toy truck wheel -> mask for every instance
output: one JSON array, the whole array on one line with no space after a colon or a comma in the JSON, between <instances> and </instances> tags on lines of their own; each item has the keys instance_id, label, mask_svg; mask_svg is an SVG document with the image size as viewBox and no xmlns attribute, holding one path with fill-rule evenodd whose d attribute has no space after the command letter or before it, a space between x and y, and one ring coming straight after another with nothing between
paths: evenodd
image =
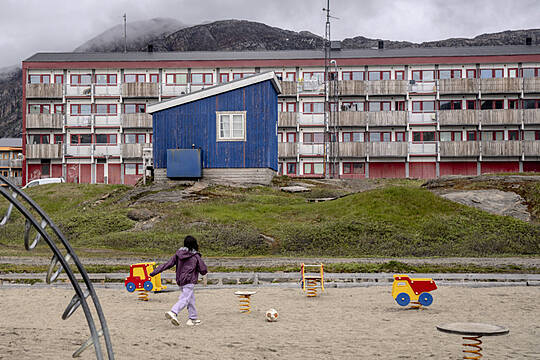
<instances>
[{"instance_id":1,"label":"toy truck wheel","mask_svg":"<svg viewBox=\"0 0 540 360\"><path fill-rule=\"evenodd\" d=\"M432 304L433 300L433 298L431 294L429 293L421 293L419 297L419 303L424 306L428 306Z\"/></svg>"},{"instance_id":2,"label":"toy truck wheel","mask_svg":"<svg viewBox=\"0 0 540 360\"><path fill-rule=\"evenodd\" d=\"M153 285L151 281L146 281L143 286L146 291L151 291L153 287Z\"/></svg>"},{"instance_id":3,"label":"toy truck wheel","mask_svg":"<svg viewBox=\"0 0 540 360\"><path fill-rule=\"evenodd\" d=\"M410 302L410 296L406 293L399 293L395 299L397 303L401 306L407 306Z\"/></svg>"},{"instance_id":4,"label":"toy truck wheel","mask_svg":"<svg viewBox=\"0 0 540 360\"><path fill-rule=\"evenodd\" d=\"M128 292L132 292L134 291L136 287L134 283L132 282L130 282L126 284L126 289Z\"/></svg>"}]
</instances>

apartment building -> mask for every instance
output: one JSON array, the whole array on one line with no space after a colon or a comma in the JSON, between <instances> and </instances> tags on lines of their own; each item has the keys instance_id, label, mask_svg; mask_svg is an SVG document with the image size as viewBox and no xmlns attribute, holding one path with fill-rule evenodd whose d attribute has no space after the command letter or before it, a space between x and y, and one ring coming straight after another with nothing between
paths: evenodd
<instances>
[{"instance_id":1,"label":"apartment building","mask_svg":"<svg viewBox=\"0 0 540 360\"><path fill-rule=\"evenodd\" d=\"M0 138L0 174L7 178L16 185L21 185L22 179L22 138Z\"/></svg>"},{"instance_id":2,"label":"apartment building","mask_svg":"<svg viewBox=\"0 0 540 360\"><path fill-rule=\"evenodd\" d=\"M272 69L281 80L282 92L279 98L278 141L279 172L287 176L356 178L399 177L429 178L452 174L476 174L507 171L540 171L540 46L519 46L403 49L332 50L332 69L325 80L323 51L187 52L152 53L38 53L23 62L23 149L24 153L23 182L41 177L62 176L69 182L134 184L143 174L142 149L152 147L152 117L144 111L149 104ZM333 89L328 97L325 88Z\"/></svg>"}]
</instances>

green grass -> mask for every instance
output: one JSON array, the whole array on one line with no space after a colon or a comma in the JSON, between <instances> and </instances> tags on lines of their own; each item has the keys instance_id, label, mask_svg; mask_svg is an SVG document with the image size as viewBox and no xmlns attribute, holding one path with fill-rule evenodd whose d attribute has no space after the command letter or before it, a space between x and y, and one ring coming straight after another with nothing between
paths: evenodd
<instances>
[{"instance_id":1,"label":"green grass","mask_svg":"<svg viewBox=\"0 0 540 360\"><path fill-rule=\"evenodd\" d=\"M116 185L93 185L53 184L30 189L29 193L49 214L67 236L73 246L82 251L94 249L113 250L113 254L128 252L149 256L170 254L178 248L186 235L191 234L199 239L201 251L206 256L253 256L257 255L324 256L481 256L540 255L540 226L511 218L493 215L443 199L420 187L420 182L405 180L377 180L372 183L377 189L348 195L331 201L316 203L306 202L307 194L292 194L281 192L275 187L257 187L245 189L216 186L208 188L201 193L209 199L200 202L188 201L173 203L145 203L141 205L122 200L130 188ZM23 248L22 233L24 222L21 215L17 214L8 225L0 229L0 249L16 253ZM125 216L130 208L145 207L160 218L151 230L135 230L135 222ZM345 190L315 182L311 195L330 194L345 195ZM540 203L540 184L533 184L527 191L529 200ZM6 210L7 203L3 200L0 204L0 211ZM277 182L282 186L289 180L278 178ZM273 242L264 239L260 234L273 238Z\"/></svg>"}]
</instances>

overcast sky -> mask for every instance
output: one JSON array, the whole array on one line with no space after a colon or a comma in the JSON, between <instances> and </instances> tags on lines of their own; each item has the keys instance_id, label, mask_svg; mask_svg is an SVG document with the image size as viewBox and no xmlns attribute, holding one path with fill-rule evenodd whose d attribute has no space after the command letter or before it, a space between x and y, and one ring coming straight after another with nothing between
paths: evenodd
<instances>
[{"instance_id":1,"label":"overcast sky","mask_svg":"<svg viewBox=\"0 0 540 360\"><path fill-rule=\"evenodd\" d=\"M0 0L0 68L18 64L24 59L39 51L69 51L112 26L121 23L123 14L127 13L128 22L159 17L170 17L189 24L226 19L243 19L257 21L285 29L297 31L306 30L324 36L325 18L322 9L326 4L326 0ZM540 28L540 0L331 0L332 14L339 19L332 19L332 40L358 36L418 42L444 39L452 37L473 37L483 33L532 28Z\"/></svg>"}]
</instances>

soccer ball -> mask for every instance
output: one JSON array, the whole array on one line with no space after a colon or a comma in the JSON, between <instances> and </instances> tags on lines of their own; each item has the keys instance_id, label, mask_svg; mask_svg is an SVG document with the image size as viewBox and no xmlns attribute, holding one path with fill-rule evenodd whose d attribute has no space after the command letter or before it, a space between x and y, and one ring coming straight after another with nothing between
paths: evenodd
<instances>
[{"instance_id":1,"label":"soccer ball","mask_svg":"<svg viewBox=\"0 0 540 360\"><path fill-rule=\"evenodd\" d=\"M277 321L278 315L278 311L272 308L266 311L265 316L266 320L270 322L274 322Z\"/></svg>"}]
</instances>

